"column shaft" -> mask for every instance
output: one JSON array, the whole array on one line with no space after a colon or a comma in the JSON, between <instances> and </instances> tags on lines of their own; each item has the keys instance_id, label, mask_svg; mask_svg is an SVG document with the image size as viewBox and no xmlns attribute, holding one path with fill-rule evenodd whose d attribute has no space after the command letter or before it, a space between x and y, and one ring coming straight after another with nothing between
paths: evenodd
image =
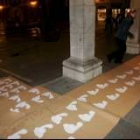
<instances>
[{"instance_id":1,"label":"column shaft","mask_svg":"<svg viewBox=\"0 0 140 140\"><path fill-rule=\"evenodd\" d=\"M134 23L131 29L130 28L130 33L131 31L134 35L134 39L129 39L128 37L127 44L127 53L132 54L139 54L140 52L140 1L138 0L131 0L131 7L132 9L136 9L137 11L136 17L134 21Z\"/></svg>"},{"instance_id":2,"label":"column shaft","mask_svg":"<svg viewBox=\"0 0 140 140\"><path fill-rule=\"evenodd\" d=\"M63 75L70 78L74 79L81 82L86 82L102 73L102 68L101 66L102 62L95 57L95 18L96 10L95 5L93 0L70 0L70 58L63 62Z\"/></svg>"}]
</instances>

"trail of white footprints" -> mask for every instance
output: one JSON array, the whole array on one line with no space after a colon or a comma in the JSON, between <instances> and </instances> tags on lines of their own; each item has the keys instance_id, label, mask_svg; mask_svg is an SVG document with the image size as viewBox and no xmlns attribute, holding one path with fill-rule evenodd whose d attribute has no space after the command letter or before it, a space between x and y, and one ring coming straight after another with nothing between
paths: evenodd
<instances>
[{"instance_id":1,"label":"trail of white footprints","mask_svg":"<svg viewBox=\"0 0 140 140\"><path fill-rule=\"evenodd\" d=\"M139 71L140 71L140 67L138 66L136 67L134 67L133 70L126 71L125 74L121 75L117 75L115 79L108 80L108 82L108 83L103 83L105 84L97 84L96 86L97 88L95 90L87 91L88 94L84 94L78 98L76 99L79 101L84 102L88 102L87 99L89 96L87 95L95 96L96 95L98 94L100 90L107 88L110 85L108 84L109 82L111 84L115 84L120 80L118 79L123 80L128 76L126 75L132 75L134 74L134 70ZM120 94L122 94L126 93L126 92L128 89L128 87L132 87L135 86L136 82L139 81L140 81L140 76L136 77L132 77L132 80L130 81L125 82L125 84L126 86L119 87L115 89L118 93L110 94L106 96L108 100L109 99L111 101L115 101L120 98ZM109 103L105 100L97 103L94 103L93 105L101 109L105 109L108 104Z\"/></svg>"},{"instance_id":2,"label":"trail of white footprints","mask_svg":"<svg viewBox=\"0 0 140 140\"><path fill-rule=\"evenodd\" d=\"M19 103L14 107L16 108L10 108L10 111L18 113L21 111L18 109L22 108L20 109L26 109L27 110L31 108L31 106L25 101L21 101L20 97L18 96L20 95L16 95L11 97L8 99L13 100L17 100L15 101ZM40 95L37 94L41 94L40 93L39 89L35 88L32 89L27 92L37 95L37 96L34 97L30 100L36 103L40 104L44 103L44 100L42 100ZM46 92L42 94L42 96L47 97L49 99L53 99L54 97L51 92ZM20 87L21 89L21 86Z\"/></svg>"},{"instance_id":3,"label":"trail of white footprints","mask_svg":"<svg viewBox=\"0 0 140 140\"><path fill-rule=\"evenodd\" d=\"M117 75L115 79L108 80L108 81L109 82L104 84L97 84L96 87L98 87L94 90L87 91L88 94L84 94L78 98L76 99L79 101L83 102L87 102L87 98L90 96L88 95L95 96L99 93L99 91L108 87L109 85L110 84L107 83L113 84L116 84L119 80L120 79L124 80L127 76L128 75L133 75L134 71L134 70L139 71L140 71L140 67L138 66L139 67L134 67L133 70L128 71L123 75ZM82 127L83 127L84 123L83 122L90 122L94 117L96 113L94 111L90 111L86 114L79 114L78 116L81 121L84 121L82 122L80 122L80 121L75 124L67 124L69 123L63 124L64 131L69 134L73 134ZM132 77L132 80L130 81L125 82L125 84L126 86L119 87L115 89L118 93L110 94L106 96L106 98L112 101L116 101L121 95L122 94L126 93L126 92L128 89L128 87L132 87L137 83L135 82L140 81L140 76L136 77ZM42 138L47 131L49 129L53 129L54 127L54 125L50 123L51 124L46 124L40 127L36 127L34 130L34 134L39 138ZM57 125L61 124L62 120L70 115L67 114L69 113L62 113L51 117L51 121L55 124ZM73 101L67 106L66 107L67 110L72 111L76 111L78 110L77 106L78 102L77 101ZM27 134L28 131L26 129L22 129L24 130L19 131L11 136L8 137L9 139L14 138L21 138L21 135ZM108 104L109 103L105 100L102 101L98 103L93 103L93 105L101 109L105 109ZM50 99L54 98L53 97L53 95L48 92L41 95L51 98ZM14 96L9 99L14 100L17 102L20 102L20 100L19 96ZM33 89L28 92L30 92L35 94L39 94L40 93L38 89ZM40 96L36 96L33 100L40 103ZM27 106L25 102L19 107L22 107L26 105L26 108L29 108L29 106ZM75 138L71 136L67 139L75 139ZM0 81L0 84L2 84L2 81ZM6 97L9 94L5 94ZM140 63L139 64L140 66ZM9 87L10 89L10 86ZM42 103L42 100L41 101Z\"/></svg>"}]
</instances>

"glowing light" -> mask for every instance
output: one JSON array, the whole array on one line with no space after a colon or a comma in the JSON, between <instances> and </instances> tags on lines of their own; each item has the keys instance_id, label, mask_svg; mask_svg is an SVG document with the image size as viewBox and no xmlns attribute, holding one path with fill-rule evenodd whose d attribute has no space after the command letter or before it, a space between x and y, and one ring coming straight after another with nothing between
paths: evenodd
<instances>
[{"instance_id":1,"label":"glowing light","mask_svg":"<svg viewBox=\"0 0 140 140\"><path fill-rule=\"evenodd\" d=\"M106 2L106 0L95 0L95 3L102 3Z\"/></svg>"},{"instance_id":2,"label":"glowing light","mask_svg":"<svg viewBox=\"0 0 140 140\"><path fill-rule=\"evenodd\" d=\"M0 5L0 10L3 10L4 8L4 6Z\"/></svg>"},{"instance_id":3,"label":"glowing light","mask_svg":"<svg viewBox=\"0 0 140 140\"><path fill-rule=\"evenodd\" d=\"M35 7L37 6L38 2L36 1L31 1L30 4L30 6Z\"/></svg>"}]
</instances>

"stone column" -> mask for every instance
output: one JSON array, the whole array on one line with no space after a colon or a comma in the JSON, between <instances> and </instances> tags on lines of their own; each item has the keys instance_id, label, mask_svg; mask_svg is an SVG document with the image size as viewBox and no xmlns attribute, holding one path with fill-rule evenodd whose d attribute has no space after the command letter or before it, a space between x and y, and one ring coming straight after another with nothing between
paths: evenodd
<instances>
[{"instance_id":1,"label":"stone column","mask_svg":"<svg viewBox=\"0 0 140 140\"><path fill-rule=\"evenodd\" d=\"M63 76L68 77L70 78L84 83L101 74L102 72L102 61L96 58L95 55L95 16L96 12L95 4L94 0L69 0L70 2L70 58L64 61L63 64Z\"/></svg>"},{"instance_id":2,"label":"stone column","mask_svg":"<svg viewBox=\"0 0 140 140\"><path fill-rule=\"evenodd\" d=\"M137 11L136 17L134 21L134 23L131 29L130 28L130 33L131 31L134 35L134 39L129 39L128 37L127 44L127 53L132 54L140 54L140 0L131 0L131 7L132 9L136 9Z\"/></svg>"}]
</instances>

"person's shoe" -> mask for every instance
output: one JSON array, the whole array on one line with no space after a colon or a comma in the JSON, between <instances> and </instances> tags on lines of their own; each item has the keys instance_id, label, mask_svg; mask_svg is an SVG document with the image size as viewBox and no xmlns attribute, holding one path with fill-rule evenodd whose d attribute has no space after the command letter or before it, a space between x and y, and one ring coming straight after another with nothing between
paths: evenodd
<instances>
[{"instance_id":1,"label":"person's shoe","mask_svg":"<svg viewBox=\"0 0 140 140\"><path fill-rule=\"evenodd\" d=\"M107 59L110 64L112 60L110 56L108 55L107 54Z\"/></svg>"}]
</instances>

